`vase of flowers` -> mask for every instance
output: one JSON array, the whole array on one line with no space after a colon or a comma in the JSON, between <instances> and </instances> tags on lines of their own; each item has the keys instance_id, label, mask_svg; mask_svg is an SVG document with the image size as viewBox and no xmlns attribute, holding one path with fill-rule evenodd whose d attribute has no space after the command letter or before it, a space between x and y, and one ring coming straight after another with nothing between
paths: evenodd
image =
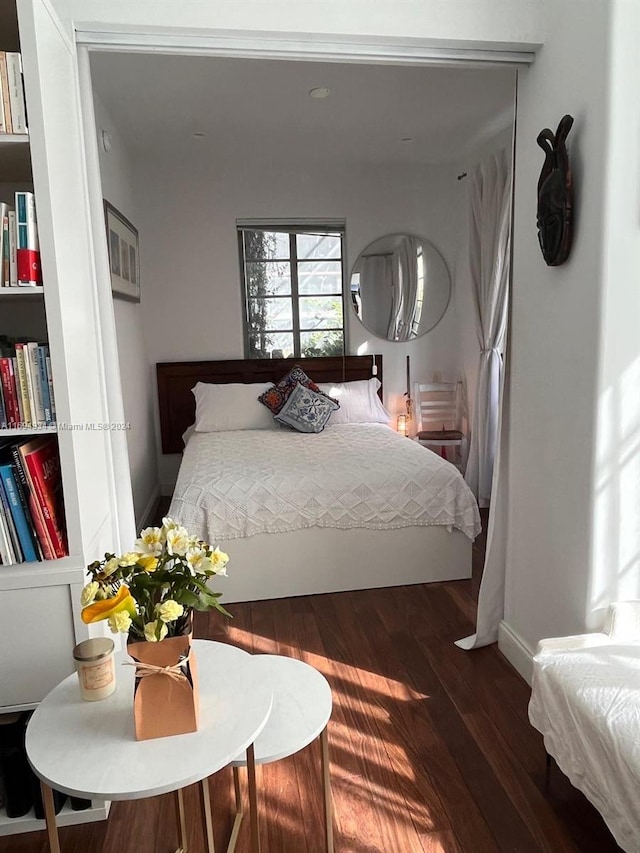
<instances>
[{"instance_id":1,"label":"vase of flowers","mask_svg":"<svg viewBox=\"0 0 640 853\"><path fill-rule=\"evenodd\" d=\"M137 739L145 739L195 731L198 725L198 691L196 662L191 645L192 614L194 610L204 611L215 609L226 615L230 615L219 602L220 594L209 589L208 582L213 575L226 575L227 554L190 535L186 529L170 518L164 518L161 527L149 527L141 531L134 550L119 556L107 553L104 559L87 566L91 579L81 592L82 620L88 624L107 619L111 632L128 634L127 648L136 665L134 700L134 715Z\"/></svg>"}]
</instances>

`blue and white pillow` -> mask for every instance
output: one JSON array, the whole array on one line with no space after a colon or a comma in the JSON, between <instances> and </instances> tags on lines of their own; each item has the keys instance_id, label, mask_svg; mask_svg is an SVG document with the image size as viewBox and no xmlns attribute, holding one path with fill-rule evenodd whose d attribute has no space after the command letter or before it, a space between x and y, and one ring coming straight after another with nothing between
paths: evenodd
<instances>
[{"instance_id":1,"label":"blue and white pillow","mask_svg":"<svg viewBox=\"0 0 640 853\"><path fill-rule=\"evenodd\" d=\"M274 419L280 423L303 433L318 433L323 430L333 411L339 408L338 404L323 394L314 391L298 383L290 394L284 405Z\"/></svg>"}]
</instances>

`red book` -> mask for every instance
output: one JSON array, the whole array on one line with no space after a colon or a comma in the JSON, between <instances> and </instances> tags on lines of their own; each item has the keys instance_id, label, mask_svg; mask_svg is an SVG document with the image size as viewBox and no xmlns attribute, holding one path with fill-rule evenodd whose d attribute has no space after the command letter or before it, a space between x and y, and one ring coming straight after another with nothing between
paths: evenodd
<instances>
[{"instance_id":1,"label":"red book","mask_svg":"<svg viewBox=\"0 0 640 853\"><path fill-rule=\"evenodd\" d=\"M22 457L20 454L20 445L12 445L12 454L14 467L24 494L27 496L28 506L42 554L44 560L54 560L56 556L53 546L49 538L44 519L37 500L31 489L30 481L25 470Z\"/></svg>"},{"instance_id":2,"label":"red book","mask_svg":"<svg viewBox=\"0 0 640 853\"><path fill-rule=\"evenodd\" d=\"M13 359L9 357L0 358L0 378L6 410L8 426L17 426L20 422L20 415L14 371Z\"/></svg>"},{"instance_id":3,"label":"red book","mask_svg":"<svg viewBox=\"0 0 640 853\"><path fill-rule=\"evenodd\" d=\"M65 533L64 510L59 454L56 439L52 437L45 437L20 445L19 449L31 488L43 517L47 533L57 559L66 556L68 552Z\"/></svg>"},{"instance_id":4,"label":"red book","mask_svg":"<svg viewBox=\"0 0 640 853\"><path fill-rule=\"evenodd\" d=\"M17 272L17 280L22 284L29 284L34 285L42 283L42 276L40 256L40 251L33 249L20 248L16 250Z\"/></svg>"}]
</instances>

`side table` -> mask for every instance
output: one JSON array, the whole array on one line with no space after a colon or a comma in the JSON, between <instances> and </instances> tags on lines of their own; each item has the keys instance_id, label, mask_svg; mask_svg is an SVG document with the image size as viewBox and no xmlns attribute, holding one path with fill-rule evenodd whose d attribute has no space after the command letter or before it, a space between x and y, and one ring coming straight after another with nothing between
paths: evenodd
<instances>
[{"instance_id":1,"label":"side table","mask_svg":"<svg viewBox=\"0 0 640 853\"><path fill-rule=\"evenodd\" d=\"M77 675L71 675L50 692L36 710L29 723L26 736L26 751L31 766L41 780L50 848L52 853L60 852L51 788L79 797L108 800L128 800L175 792L179 820L180 850L186 851L186 826L182 788L201 781L206 836L209 853L214 853L212 818L207 777L229 764L241 752L245 751L250 774L253 767L253 743L266 724L272 705L272 689L268 674L251 655L231 645L196 639L193 643L198 665L200 700L200 719L198 732L143 741L136 741L133 716L134 666L117 666L117 690L108 698L92 703L81 700ZM259 850L257 826L252 820L253 851Z\"/></svg>"},{"instance_id":2,"label":"side table","mask_svg":"<svg viewBox=\"0 0 640 853\"><path fill-rule=\"evenodd\" d=\"M324 676L311 666L297 659L278 655L257 655L253 658L256 669L273 688L273 705L267 722L254 744L255 764L271 763L292 755L303 749L316 739L320 738L325 828L325 853L333 853L333 814L330 781L327 726L332 710L332 699L330 686ZM245 754L237 755L233 762L236 797L236 825L242 817L242 807L239 791L238 767L248 766ZM249 765L249 799L252 824L257 823L257 793ZM235 830L232 839L238 834Z\"/></svg>"}]
</instances>

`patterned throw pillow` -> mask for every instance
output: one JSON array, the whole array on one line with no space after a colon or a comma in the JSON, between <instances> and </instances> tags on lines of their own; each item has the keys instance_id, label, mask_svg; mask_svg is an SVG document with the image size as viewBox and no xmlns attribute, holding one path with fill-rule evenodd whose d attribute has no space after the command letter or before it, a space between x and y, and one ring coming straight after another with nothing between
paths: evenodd
<instances>
[{"instance_id":1,"label":"patterned throw pillow","mask_svg":"<svg viewBox=\"0 0 640 853\"><path fill-rule=\"evenodd\" d=\"M326 396L320 390L317 384L310 379L306 374L303 369L298 366L294 366L279 382L259 396L258 400L271 410L274 416L280 412L290 395L298 384L315 392L322 396ZM336 409L340 405L336 403Z\"/></svg>"},{"instance_id":2,"label":"patterned throw pillow","mask_svg":"<svg viewBox=\"0 0 640 853\"><path fill-rule=\"evenodd\" d=\"M318 433L323 430L332 413L340 406L328 397L298 383L291 392L282 408L275 418L279 423L289 426L300 432L307 433Z\"/></svg>"}]
</instances>

